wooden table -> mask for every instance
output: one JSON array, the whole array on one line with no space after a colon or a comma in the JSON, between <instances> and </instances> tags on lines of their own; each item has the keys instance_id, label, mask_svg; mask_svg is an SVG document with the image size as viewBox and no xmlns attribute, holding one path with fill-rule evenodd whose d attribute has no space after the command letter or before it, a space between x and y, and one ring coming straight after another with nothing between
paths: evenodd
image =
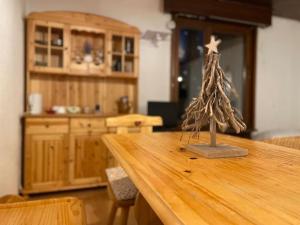
<instances>
[{"instance_id":1,"label":"wooden table","mask_svg":"<svg viewBox=\"0 0 300 225\"><path fill-rule=\"evenodd\" d=\"M183 224L190 225L196 225L209 224L213 225L254 224L268 225L281 224L300 224L300 151L292 149L230 136L218 135L217 139L218 143L225 143L249 149L249 156L241 158L219 159L211 159L201 158L197 154L180 150L180 146L186 143L189 135L185 134L182 142L180 142L181 133L156 133L152 134L135 134L119 135L113 134L105 135L103 139L108 148L126 171L139 190L165 225L171 225ZM205 143L209 140L208 134L203 132L198 142Z\"/></svg>"},{"instance_id":2,"label":"wooden table","mask_svg":"<svg viewBox=\"0 0 300 225\"><path fill-rule=\"evenodd\" d=\"M49 199L45 200L29 201L16 203L0 204L0 225L86 225L86 220L84 211L81 201L75 198L62 198L58 199Z\"/></svg>"}]
</instances>

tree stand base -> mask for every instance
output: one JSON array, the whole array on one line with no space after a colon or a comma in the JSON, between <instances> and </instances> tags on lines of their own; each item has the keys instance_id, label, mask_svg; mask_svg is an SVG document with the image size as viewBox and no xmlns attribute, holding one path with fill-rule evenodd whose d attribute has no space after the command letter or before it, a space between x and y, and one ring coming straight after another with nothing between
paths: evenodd
<instances>
[{"instance_id":1,"label":"tree stand base","mask_svg":"<svg viewBox=\"0 0 300 225\"><path fill-rule=\"evenodd\" d=\"M213 159L214 158L227 158L240 157L248 155L248 150L239 147L226 145L222 144L215 146L217 147L212 147L208 145L204 144L192 144L186 146L186 149L192 152L199 154L204 157L207 158Z\"/></svg>"}]
</instances>

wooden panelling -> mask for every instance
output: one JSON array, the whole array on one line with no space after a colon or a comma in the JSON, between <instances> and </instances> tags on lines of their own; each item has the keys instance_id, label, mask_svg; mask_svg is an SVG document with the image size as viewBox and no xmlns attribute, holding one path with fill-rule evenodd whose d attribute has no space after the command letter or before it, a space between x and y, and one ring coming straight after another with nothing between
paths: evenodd
<instances>
[{"instance_id":1,"label":"wooden panelling","mask_svg":"<svg viewBox=\"0 0 300 225\"><path fill-rule=\"evenodd\" d=\"M53 188L63 186L66 181L67 169L68 138L66 134L26 134L26 144L25 181L25 189L33 189L42 190L46 188Z\"/></svg>"},{"instance_id":2,"label":"wooden panelling","mask_svg":"<svg viewBox=\"0 0 300 225\"><path fill-rule=\"evenodd\" d=\"M41 93L43 97L43 106L45 111L55 105L89 107L94 110L96 104L100 104L102 113L108 114L117 112L117 100L122 96L128 96L130 100L134 101L133 104L135 109L137 103L135 100L137 89L137 81L133 80L112 79L106 78L99 79L88 77L77 77L55 76L43 74L36 74L32 75L29 83L32 93Z\"/></svg>"},{"instance_id":3,"label":"wooden panelling","mask_svg":"<svg viewBox=\"0 0 300 225\"><path fill-rule=\"evenodd\" d=\"M105 124L105 118L82 117L78 118L51 118L43 117L31 118L25 118L26 127L25 132L24 174L23 193L39 193L51 191L55 191L105 185L106 179L104 173L105 168L113 165L114 161L111 155L109 155L107 149L101 141L101 137L104 133L108 133Z\"/></svg>"},{"instance_id":4,"label":"wooden panelling","mask_svg":"<svg viewBox=\"0 0 300 225\"><path fill-rule=\"evenodd\" d=\"M104 171L107 166L107 152L106 148L101 140L102 133L86 134L88 133L81 133L79 134L71 134L70 139L71 149L70 147L71 153L70 176L70 180L71 184L85 184L89 183L91 184L104 182L106 180L105 177Z\"/></svg>"},{"instance_id":5,"label":"wooden panelling","mask_svg":"<svg viewBox=\"0 0 300 225\"><path fill-rule=\"evenodd\" d=\"M265 26L271 25L272 8L271 5L252 3L248 1L244 1L224 0L223 1L217 0L164 0L164 9L166 12L179 13L184 13L197 15L207 17L214 19L222 20L239 22L249 24L253 24Z\"/></svg>"}]
</instances>

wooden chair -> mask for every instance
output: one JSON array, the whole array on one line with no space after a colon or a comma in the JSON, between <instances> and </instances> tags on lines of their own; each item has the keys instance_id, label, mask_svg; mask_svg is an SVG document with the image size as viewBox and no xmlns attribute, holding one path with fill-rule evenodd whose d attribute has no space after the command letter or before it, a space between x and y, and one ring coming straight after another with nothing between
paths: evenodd
<instances>
[{"instance_id":1,"label":"wooden chair","mask_svg":"<svg viewBox=\"0 0 300 225\"><path fill-rule=\"evenodd\" d=\"M264 142L282 146L291 148L298 149L300 150L300 130L284 130L280 131L271 131L259 132L252 135L252 139L259 140Z\"/></svg>"},{"instance_id":2,"label":"wooden chair","mask_svg":"<svg viewBox=\"0 0 300 225\"><path fill-rule=\"evenodd\" d=\"M34 225L47 225L51 224L68 225L86 225L86 217L84 207L82 203L83 202L76 198L66 198L48 199L29 201L22 201L22 198L8 198L14 202L0 204L0 225L23 225L27 224ZM6 197L4 199L8 200Z\"/></svg>"},{"instance_id":3,"label":"wooden chair","mask_svg":"<svg viewBox=\"0 0 300 225\"><path fill-rule=\"evenodd\" d=\"M136 194L137 196L137 189L131 181L125 171L120 167L115 167L113 168L106 169L106 173L108 180L108 190L113 201L113 205L109 217L108 225L112 225L118 208L122 208L121 217L122 225L127 225L128 215L130 207L134 205ZM123 134L132 132L151 133L153 130L153 126L162 126L162 118L154 116L147 116L134 114L122 116L107 118L106 121L106 125L110 130L114 130L118 134Z\"/></svg>"}]
</instances>

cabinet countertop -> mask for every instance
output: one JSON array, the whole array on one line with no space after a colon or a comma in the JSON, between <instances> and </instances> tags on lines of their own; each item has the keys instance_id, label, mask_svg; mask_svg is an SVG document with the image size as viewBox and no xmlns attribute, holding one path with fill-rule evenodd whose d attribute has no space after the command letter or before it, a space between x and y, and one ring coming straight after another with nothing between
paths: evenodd
<instances>
[{"instance_id":1,"label":"cabinet countertop","mask_svg":"<svg viewBox=\"0 0 300 225\"><path fill-rule=\"evenodd\" d=\"M116 114L110 113L112 114L107 113L107 114L102 113L96 114L97 113L85 114L80 113L74 114L67 113L65 114L46 114L48 113L36 114L24 113L23 116L23 118L91 118L89 117L93 118L110 117L117 116L121 114Z\"/></svg>"}]
</instances>

